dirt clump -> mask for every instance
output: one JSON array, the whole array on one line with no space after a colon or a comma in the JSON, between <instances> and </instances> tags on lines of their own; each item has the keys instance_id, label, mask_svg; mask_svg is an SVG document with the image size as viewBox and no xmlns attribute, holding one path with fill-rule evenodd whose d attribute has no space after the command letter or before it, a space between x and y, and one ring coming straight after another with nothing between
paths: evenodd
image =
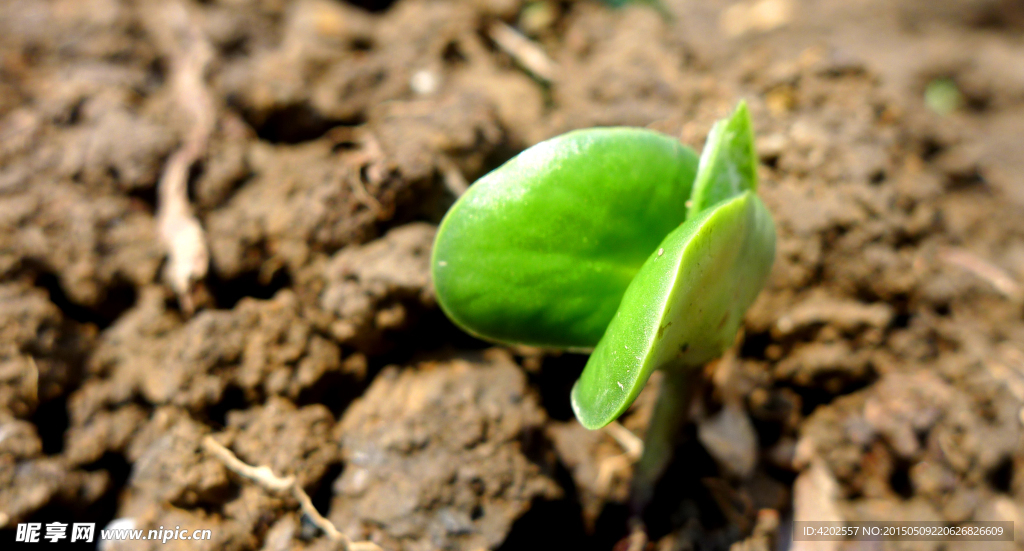
<instances>
[{"instance_id":1,"label":"dirt clump","mask_svg":"<svg viewBox=\"0 0 1024 551\"><path fill-rule=\"evenodd\" d=\"M345 248L329 260L325 266L318 266L311 272L315 278L310 283L313 288L322 287L319 297L319 308L333 316L329 332L338 341L366 349L379 340L381 331L397 329L408 324L409 308L421 310L435 306L429 271L430 252L436 228L431 224L415 223L393 229L380 239L366 245Z\"/></svg>"},{"instance_id":2,"label":"dirt clump","mask_svg":"<svg viewBox=\"0 0 1024 551\"><path fill-rule=\"evenodd\" d=\"M472 549L497 547L504 539L513 521L526 511L535 498L555 499L560 490L526 454L542 429L545 416L527 390L525 376L506 354L492 349L477 361L455 360L449 364L423 365L414 370L385 369L362 397L349 408L335 431L347 466L336 483L330 517L337 525L354 533L367 531L372 539L392 549Z\"/></svg>"}]
</instances>

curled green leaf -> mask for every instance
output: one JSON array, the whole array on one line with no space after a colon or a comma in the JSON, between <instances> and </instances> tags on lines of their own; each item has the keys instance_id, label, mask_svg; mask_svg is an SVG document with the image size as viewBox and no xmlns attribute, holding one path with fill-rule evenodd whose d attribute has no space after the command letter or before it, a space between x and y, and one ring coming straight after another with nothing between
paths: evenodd
<instances>
[{"instance_id":1,"label":"curled green leaf","mask_svg":"<svg viewBox=\"0 0 1024 551\"><path fill-rule=\"evenodd\" d=\"M700 161L693 192L691 214L700 212L745 191L757 192L757 159L755 149L753 128L746 103L741 102L731 117L716 122L709 134Z\"/></svg>"},{"instance_id":2,"label":"curled green leaf","mask_svg":"<svg viewBox=\"0 0 1024 551\"><path fill-rule=\"evenodd\" d=\"M535 145L476 182L445 216L436 238L431 265L438 302L450 318L467 332L494 341L576 349L593 348L602 337L630 282L662 238L684 221L699 158L678 141L652 131L632 128L602 128L572 132Z\"/></svg>"}]
</instances>

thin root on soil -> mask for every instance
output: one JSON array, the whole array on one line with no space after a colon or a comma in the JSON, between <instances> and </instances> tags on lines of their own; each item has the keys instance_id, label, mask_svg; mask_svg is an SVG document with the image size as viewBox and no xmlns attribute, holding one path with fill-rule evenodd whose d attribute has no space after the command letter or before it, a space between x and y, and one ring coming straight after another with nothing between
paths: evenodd
<instances>
[{"instance_id":1,"label":"thin root on soil","mask_svg":"<svg viewBox=\"0 0 1024 551\"><path fill-rule=\"evenodd\" d=\"M641 457L644 447L643 440L636 435L617 421L613 421L605 427L606 432L621 446L630 460L635 462Z\"/></svg>"},{"instance_id":2,"label":"thin root on soil","mask_svg":"<svg viewBox=\"0 0 1024 551\"><path fill-rule=\"evenodd\" d=\"M333 541L338 542L342 551L383 551L379 546L369 541L353 542L315 509L309 496L298 483L294 476L278 477L266 466L254 467L243 462L228 449L208 435L202 442L203 448L223 462L226 468L271 492L282 494L290 493L298 502L303 513Z\"/></svg>"},{"instance_id":3,"label":"thin root on soil","mask_svg":"<svg viewBox=\"0 0 1024 551\"><path fill-rule=\"evenodd\" d=\"M599 495L607 495L610 490L612 482L616 475L623 474L628 475L633 464L639 460L643 453L643 441L618 421L614 421L603 429L623 449L624 453L606 458L599 463L596 485Z\"/></svg>"}]
</instances>

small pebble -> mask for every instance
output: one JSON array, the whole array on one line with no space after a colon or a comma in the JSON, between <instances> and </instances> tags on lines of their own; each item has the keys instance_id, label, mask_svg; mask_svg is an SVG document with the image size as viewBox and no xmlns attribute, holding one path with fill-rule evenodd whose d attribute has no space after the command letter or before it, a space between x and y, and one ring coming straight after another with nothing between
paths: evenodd
<instances>
[{"instance_id":1,"label":"small pebble","mask_svg":"<svg viewBox=\"0 0 1024 551\"><path fill-rule=\"evenodd\" d=\"M416 94L425 96L434 94L438 89L440 84L440 77L433 71L424 69L414 73L410 79L410 87Z\"/></svg>"}]
</instances>

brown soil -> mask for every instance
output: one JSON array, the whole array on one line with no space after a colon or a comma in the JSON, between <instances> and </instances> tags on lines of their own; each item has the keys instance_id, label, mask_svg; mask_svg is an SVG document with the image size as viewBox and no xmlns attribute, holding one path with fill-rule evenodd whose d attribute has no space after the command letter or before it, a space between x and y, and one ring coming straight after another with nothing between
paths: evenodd
<instances>
[{"instance_id":1,"label":"brown soil","mask_svg":"<svg viewBox=\"0 0 1024 551\"><path fill-rule=\"evenodd\" d=\"M148 544L155 549L330 549L330 542L298 514L296 504L242 481L199 447L210 433L245 461L297 476L319 509L345 533L397 550L610 549L627 536L629 463L608 433L585 431L571 419L567 393L585 358L489 346L454 329L433 303L427 260L435 226L457 189L534 142L571 129L599 125L649 125L699 148L711 124L745 97L756 121L764 197L779 228L778 255L770 284L750 312L735 352L708 369L709 391L646 520L658 550L788 547L788 520L1012 520L1018 541L987 549L1020 548L1023 536L1024 274L1024 6L1012 0L813 2L809 0L671 0L613 10L598 2L399 0L216 0L185 3L190 22L215 53L205 80L217 109L214 135L190 179L190 195L210 247L210 271L196 294L197 312L187 315L160 273L165 254L155 220L156 182L191 128L170 80L174 54L159 40L164 2L137 0L8 0L0 4L0 528L5 549L18 522L134 522L137 527L212 528L213 541ZM499 19L525 29L559 67L552 83L534 78L489 38L488 28ZM948 115L928 108L924 90L940 78L952 79L964 100ZM623 422L643 433L657 380ZM782 519L779 540L771 538L771 509ZM899 548L940 549L937 543L915 543Z\"/></svg>"}]
</instances>

